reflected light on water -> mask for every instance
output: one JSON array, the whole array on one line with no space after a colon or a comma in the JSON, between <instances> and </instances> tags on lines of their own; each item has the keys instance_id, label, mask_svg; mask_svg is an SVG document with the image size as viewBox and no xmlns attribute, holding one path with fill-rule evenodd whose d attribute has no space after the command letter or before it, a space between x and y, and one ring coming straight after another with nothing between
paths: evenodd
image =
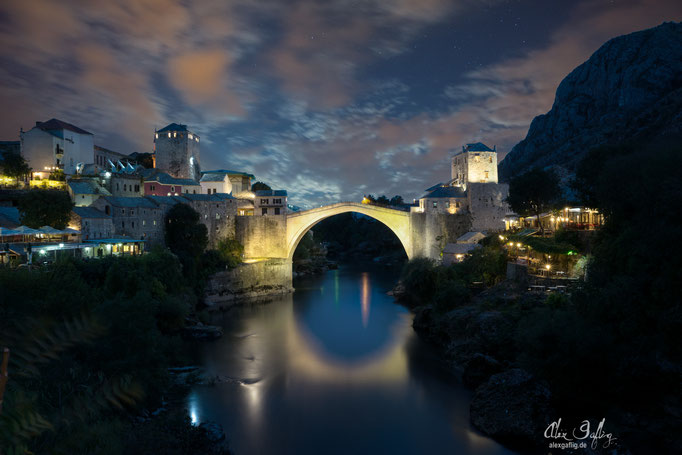
<instances>
[{"instance_id":1,"label":"reflected light on water","mask_svg":"<svg viewBox=\"0 0 682 455\"><path fill-rule=\"evenodd\" d=\"M361 296L362 318L363 327L367 327L369 319L370 306L371 300L371 290L369 274L365 271L362 275L362 289Z\"/></svg>"},{"instance_id":2,"label":"reflected light on water","mask_svg":"<svg viewBox=\"0 0 682 455\"><path fill-rule=\"evenodd\" d=\"M199 425L198 408L196 396L192 393L189 397L189 413L192 425Z\"/></svg>"}]
</instances>

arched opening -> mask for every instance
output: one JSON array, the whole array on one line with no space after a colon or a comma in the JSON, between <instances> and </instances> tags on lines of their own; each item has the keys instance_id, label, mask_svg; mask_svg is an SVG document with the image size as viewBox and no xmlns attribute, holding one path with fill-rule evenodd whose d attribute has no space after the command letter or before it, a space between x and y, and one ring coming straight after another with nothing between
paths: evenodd
<instances>
[{"instance_id":1,"label":"arched opening","mask_svg":"<svg viewBox=\"0 0 682 455\"><path fill-rule=\"evenodd\" d=\"M317 269L324 269L324 263L375 263L379 265L400 265L409 258L408 247L400 234L383 221L368 214L351 209L333 213L325 213L311 219L300 227L293 240L289 254L295 273L305 269L312 273Z\"/></svg>"}]
</instances>

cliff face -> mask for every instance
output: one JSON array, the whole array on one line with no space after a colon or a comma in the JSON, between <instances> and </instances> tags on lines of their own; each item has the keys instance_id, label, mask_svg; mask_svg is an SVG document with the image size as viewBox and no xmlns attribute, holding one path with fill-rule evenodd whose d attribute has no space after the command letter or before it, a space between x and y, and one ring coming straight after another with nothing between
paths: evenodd
<instances>
[{"instance_id":1,"label":"cliff face","mask_svg":"<svg viewBox=\"0 0 682 455\"><path fill-rule=\"evenodd\" d=\"M516 145L500 164L501 179L506 180L535 166L553 166L563 175L571 174L582 156L593 147L604 144L632 143L682 137L682 23L665 23L657 27L615 38L607 42L584 63L571 72L560 84L551 111L533 119L525 139Z\"/></svg>"}]
</instances>

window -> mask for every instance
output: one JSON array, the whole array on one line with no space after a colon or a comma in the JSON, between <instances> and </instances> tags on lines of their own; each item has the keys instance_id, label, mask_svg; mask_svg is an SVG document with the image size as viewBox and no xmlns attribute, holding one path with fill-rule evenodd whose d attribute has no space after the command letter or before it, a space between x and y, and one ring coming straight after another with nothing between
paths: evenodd
<instances>
[{"instance_id":1,"label":"window","mask_svg":"<svg viewBox=\"0 0 682 455\"><path fill-rule=\"evenodd\" d=\"M139 185L135 185L134 190L135 192L139 192L140 191L140 187Z\"/></svg>"},{"instance_id":2,"label":"window","mask_svg":"<svg viewBox=\"0 0 682 455\"><path fill-rule=\"evenodd\" d=\"M117 183L116 186L116 190L119 191L120 190L119 183Z\"/></svg>"},{"instance_id":3,"label":"window","mask_svg":"<svg viewBox=\"0 0 682 455\"><path fill-rule=\"evenodd\" d=\"M262 208L262 215L267 215L267 208Z\"/></svg>"},{"instance_id":4,"label":"window","mask_svg":"<svg viewBox=\"0 0 682 455\"><path fill-rule=\"evenodd\" d=\"M213 190L213 194L216 194L217 190L215 187Z\"/></svg>"},{"instance_id":5,"label":"window","mask_svg":"<svg viewBox=\"0 0 682 455\"><path fill-rule=\"evenodd\" d=\"M218 221L220 219L220 215L217 211L215 215L215 216Z\"/></svg>"},{"instance_id":6,"label":"window","mask_svg":"<svg viewBox=\"0 0 682 455\"><path fill-rule=\"evenodd\" d=\"M123 186L123 190L124 192L127 191L127 186L125 183Z\"/></svg>"},{"instance_id":7,"label":"window","mask_svg":"<svg viewBox=\"0 0 682 455\"><path fill-rule=\"evenodd\" d=\"M122 221L122 228L125 228L125 223L126 222Z\"/></svg>"},{"instance_id":8,"label":"window","mask_svg":"<svg viewBox=\"0 0 682 455\"><path fill-rule=\"evenodd\" d=\"M445 202L445 207L448 208L450 207L450 202L448 201Z\"/></svg>"},{"instance_id":9,"label":"window","mask_svg":"<svg viewBox=\"0 0 682 455\"><path fill-rule=\"evenodd\" d=\"M175 192L175 186L171 186L171 192Z\"/></svg>"},{"instance_id":10,"label":"window","mask_svg":"<svg viewBox=\"0 0 682 455\"><path fill-rule=\"evenodd\" d=\"M134 215L134 210L132 209L131 208L130 213L131 216Z\"/></svg>"},{"instance_id":11,"label":"window","mask_svg":"<svg viewBox=\"0 0 682 455\"><path fill-rule=\"evenodd\" d=\"M125 215L125 209L121 209L121 214L124 215Z\"/></svg>"},{"instance_id":12,"label":"window","mask_svg":"<svg viewBox=\"0 0 682 455\"><path fill-rule=\"evenodd\" d=\"M261 205L267 205L268 203L268 199L261 199L260 202Z\"/></svg>"},{"instance_id":13,"label":"window","mask_svg":"<svg viewBox=\"0 0 682 455\"><path fill-rule=\"evenodd\" d=\"M131 222L131 226L134 230L135 224L134 226L134 221Z\"/></svg>"},{"instance_id":14,"label":"window","mask_svg":"<svg viewBox=\"0 0 682 455\"><path fill-rule=\"evenodd\" d=\"M157 224L155 219L154 221L153 219L153 225L156 225Z\"/></svg>"},{"instance_id":15,"label":"window","mask_svg":"<svg viewBox=\"0 0 682 455\"><path fill-rule=\"evenodd\" d=\"M281 206L282 202L282 199L274 199L273 202L273 204L280 204Z\"/></svg>"},{"instance_id":16,"label":"window","mask_svg":"<svg viewBox=\"0 0 682 455\"><path fill-rule=\"evenodd\" d=\"M146 220L143 220L142 222L142 226L146 226Z\"/></svg>"},{"instance_id":17,"label":"window","mask_svg":"<svg viewBox=\"0 0 682 455\"><path fill-rule=\"evenodd\" d=\"M205 219L207 219L208 215L206 214L204 215Z\"/></svg>"},{"instance_id":18,"label":"window","mask_svg":"<svg viewBox=\"0 0 682 455\"><path fill-rule=\"evenodd\" d=\"M196 194L196 190L193 190L193 194Z\"/></svg>"},{"instance_id":19,"label":"window","mask_svg":"<svg viewBox=\"0 0 682 455\"><path fill-rule=\"evenodd\" d=\"M477 153L474 157L474 161L477 162L481 161L480 160L480 157Z\"/></svg>"},{"instance_id":20,"label":"window","mask_svg":"<svg viewBox=\"0 0 682 455\"><path fill-rule=\"evenodd\" d=\"M275 215L280 215L280 208L278 207L274 209Z\"/></svg>"},{"instance_id":21,"label":"window","mask_svg":"<svg viewBox=\"0 0 682 455\"><path fill-rule=\"evenodd\" d=\"M485 176L483 177L486 179L490 178L489 177L489 171L484 171Z\"/></svg>"},{"instance_id":22,"label":"window","mask_svg":"<svg viewBox=\"0 0 682 455\"><path fill-rule=\"evenodd\" d=\"M460 202L456 202L456 208L459 208L460 206Z\"/></svg>"},{"instance_id":23,"label":"window","mask_svg":"<svg viewBox=\"0 0 682 455\"><path fill-rule=\"evenodd\" d=\"M492 156L490 156L489 161L489 163L493 163L493 159Z\"/></svg>"},{"instance_id":24,"label":"window","mask_svg":"<svg viewBox=\"0 0 682 455\"><path fill-rule=\"evenodd\" d=\"M82 199L85 199L85 195L82 195Z\"/></svg>"},{"instance_id":25,"label":"window","mask_svg":"<svg viewBox=\"0 0 682 455\"><path fill-rule=\"evenodd\" d=\"M105 205L105 213L106 215L110 215L111 214L110 207L108 204L106 207Z\"/></svg>"},{"instance_id":26,"label":"window","mask_svg":"<svg viewBox=\"0 0 682 455\"><path fill-rule=\"evenodd\" d=\"M437 208L437 201L434 201L433 204L433 208Z\"/></svg>"}]
</instances>

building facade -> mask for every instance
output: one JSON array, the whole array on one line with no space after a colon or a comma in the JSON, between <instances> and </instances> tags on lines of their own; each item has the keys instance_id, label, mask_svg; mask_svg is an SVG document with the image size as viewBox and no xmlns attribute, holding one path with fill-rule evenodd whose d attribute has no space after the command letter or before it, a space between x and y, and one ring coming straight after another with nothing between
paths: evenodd
<instances>
[{"instance_id":1,"label":"building facade","mask_svg":"<svg viewBox=\"0 0 682 455\"><path fill-rule=\"evenodd\" d=\"M475 143L470 143L462 146L462 151L456 154L452 157L451 172L451 181L454 185L465 187L469 183L473 182L480 183L498 183L497 160L496 146L492 149L480 142Z\"/></svg>"},{"instance_id":2,"label":"building facade","mask_svg":"<svg viewBox=\"0 0 682 455\"><path fill-rule=\"evenodd\" d=\"M203 171L200 182L203 194L211 194L224 193L231 194L236 197L251 197L251 181L256 178L251 174L244 172L220 169L222 170Z\"/></svg>"},{"instance_id":3,"label":"building facade","mask_svg":"<svg viewBox=\"0 0 682 455\"><path fill-rule=\"evenodd\" d=\"M172 123L155 132L154 144L155 154L155 167L171 175L172 177L184 179L191 179L197 181L201 178L200 165L200 157L199 136L188 130L186 125Z\"/></svg>"},{"instance_id":4,"label":"building facade","mask_svg":"<svg viewBox=\"0 0 682 455\"><path fill-rule=\"evenodd\" d=\"M103 212L93 207L81 207L77 206L72 209L70 227L80 231L82 240L105 239L112 238L114 235L113 217L107 215Z\"/></svg>"},{"instance_id":5,"label":"building facade","mask_svg":"<svg viewBox=\"0 0 682 455\"><path fill-rule=\"evenodd\" d=\"M54 118L45 122L36 122L35 127L28 131L20 133L21 153L32 169L32 179L46 179L52 171L62 170L66 176L78 173L78 169L94 162L94 138L93 134L66 122Z\"/></svg>"},{"instance_id":6,"label":"building facade","mask_svg":"<svg viewBox=\"0 0 682 455\"><path fill-rule=\"evenodd\" d=\"M259 216L285 215L287 211L287 192L284 190L260 190L254 192L254 215Z\"/></svg>"}]
</instances>

